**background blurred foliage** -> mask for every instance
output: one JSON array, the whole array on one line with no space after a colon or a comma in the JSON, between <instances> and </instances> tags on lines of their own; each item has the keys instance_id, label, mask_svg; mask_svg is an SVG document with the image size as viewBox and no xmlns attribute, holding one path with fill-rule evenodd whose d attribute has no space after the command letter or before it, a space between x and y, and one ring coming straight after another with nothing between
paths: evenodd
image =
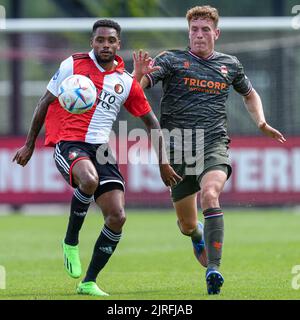
<instances>
[{"instance_id":1,"label":"background blurred foliage","mask_svg":"<svg viewBox=\"0 0 300 320\"><path fill-rule=\"evenodd\" d=\"M300 2L297 0L267 0L261 1L255 0L242 0L238 1L234 0L211 0L207 1L187 0L128 0L36 0L18 0L21 6L22 16L27 18L40 17L64 17L74 16L75 11L78 16L83 16L84 13L88 13L87 16L94 17L140 17L163 16L169 17L185 15L186 10L196 5L200 5L209 4L218 8L222 16L271 16L277 14L279 9L281 15L290 16L292 7ZM7 16L11 17L11 8L17 0L0 0L0 5L4 5L7 10ZM74 11L76 7L79 9Z\"/></svg>"},{"instance_id":2,"label":"background blurred foliage","mask_svg":"<svg viewBox=\"0 0 300 320\"><path fill-rule=\"evenodd\" d=\"M265 112L267 117L273 125L285 129L285 133L295 134L300 132L299 122L295 119L300 119L299 99L300 73L300 42L295 40L295 45L291 44L283 49L277 47L277 43L296 34L280 32L231 32L225 31L222 35L217 44L216 50L237 55L245 67L250 78L265 102ZM184 17L188 9L196 5L209 4L218 8L221 16L272 16L277 15L292 16L291 12L292 8L300 0L212 0L208 1L190 0L68 0L0 0L0 5L5 6L8 18L12 16L16 4L20 4L19 13L21 18L33 18L92 17L95 21L100 18L135 17ZM7 87L12 77L12 67L18 59L13 59L14 55L21 56L19 70L21 80L27 83L27 89L35 89L36 93L29 95L24 88L21 101L22 117L22 132L26 132L30 122L35 105L39 97L44 91L47 83L58 68L61 61L75 52L85 52L90 50L90 40L91 32L63 32L25 33L20 34L18 45L12 43L10 34L0 33L0 71L0 94L0 109L4 111L0 119L0 134L5 134L9 132L10 114L13 108ZM152 57L164 49L186 48L188 39L186 30L173 32L172 31L123 31L121 39L121 50L120 55L124 58L128 71L132 71L132 50L147 49ZM257 130L244 111L239 96L233 95L229 102L228 115L231 133L239 134L257 134ZM158 105L161 93L160 86L146 93L155 111L159 115ZM140 120L130 117L131 128L140 126ZM275 50L267 50L268 40L274 46ZM243 47L245 42L252 43L248 50ZM126 112L120 112L120 119L126 119ZM261 48L266 38L266 48ZM282 104L286 112L282 114Z\"/></svg>"}]
</instances>

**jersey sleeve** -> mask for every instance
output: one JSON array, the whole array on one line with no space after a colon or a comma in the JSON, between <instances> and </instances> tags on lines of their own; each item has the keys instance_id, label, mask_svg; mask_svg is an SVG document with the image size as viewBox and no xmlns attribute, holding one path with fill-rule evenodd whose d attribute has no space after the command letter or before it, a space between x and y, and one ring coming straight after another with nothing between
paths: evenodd
<instances>
[{"instance_id":1,"label":"jersey sleeve","mask_svg":"<svg viewBox=\"0 0 300 320\"><path fill-rule=\"evenodd\" d=\"M233 81L232 84L235 90L239 93L244 96L248 95L252 90L253 88L251 83L247 76L245 74L244 69L242 65L238 59L236 57L237 68L237 72L236 76Z\"/></svg>"},{"instance_id":2,"label":"jersey sleeve","mask_svg":"<svg viewBox=\"0 0 300 320\"><path fill-rule=\"evenodd\" d=\"M150 74L145 75L149 80L149 86L147 87L152 87L157 83L162 80L171 75L172 71L172 67L171 56L167 51L164 51L154 58L154 66L158 66L161 68L160 69Z\"/></svg>"},{"instance_id":3,"label":"jersey sleeve","mask_svg":"<svg viewBox=\"0 0 300 320\"><path fill-rule=\"evenodd\" d=\"M150 112L151 108L149 103L141 87L138 82L134 78L132 84L132 85L128 96L124 104L125 107L132 115L136 117L140 117Z\"/></svg>"},{"instance_id":4,"label":"jersey sleeve","mask_svg":"<svg viewBox=\"0 0 300 320\"><path fill-rule=\"evenodd\" d=\"M53 95L57 97L58 95L58 90L59 86L64 79L73 74L73 58L72 56L68 58L61 63L60 67L50 81L47 86L47 90L51 92Z\"/></svg>"}]
</instances>

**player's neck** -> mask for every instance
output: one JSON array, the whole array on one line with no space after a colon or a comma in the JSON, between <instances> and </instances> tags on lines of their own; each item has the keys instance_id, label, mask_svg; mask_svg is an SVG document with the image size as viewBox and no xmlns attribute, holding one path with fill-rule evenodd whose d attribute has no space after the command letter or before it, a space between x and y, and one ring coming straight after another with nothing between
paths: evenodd
<instances>
[{"instance_id":1,"label":"player's neck","mask_svg":"<svg viewBox=\"0 0 300 320\"><path fill-rule=\"evenodd\" d=\"M191 49L190 48L190 52L197 56L198 57L203 59L207 59L213 55L214 51L215 50L213 50L209 52L200 52L194 51Z\"/></svg>"},{"instance_id":2,"label":"player's neck","mask_svg":"<svg viewBox=\"0 0 300 320\"><path fill-rule=\"evenodd\" d=\"M102 61L98 58L100 57L95 56L97 62L99 66L105 70L105 72L109 72L115 70L116 66L115 58L111 61L106 61L108 62Z\"/></svg>"},{"instance_id":3,"label":"player's neck","mask_svg":"<svg viewBox=\"0 0 300 320\"><path fill-rule=\"evenodd\" d=\"M105 63L101 62L101 63L98 62L101 67L107 72L109 72L115 70L116 66L114 62L115 61L113 61Z\"/></svg>"}]
</instances>

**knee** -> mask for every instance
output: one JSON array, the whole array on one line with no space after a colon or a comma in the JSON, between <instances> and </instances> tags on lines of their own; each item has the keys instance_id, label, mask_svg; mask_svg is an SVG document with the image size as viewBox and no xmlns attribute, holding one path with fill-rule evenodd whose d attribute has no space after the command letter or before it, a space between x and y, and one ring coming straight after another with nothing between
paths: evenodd
<instances>
[{"instance_id":1,"label":"knee","mask_svg":"<svg viewBox=\"0 0 300 320\"><path fill-rule=\"evenodd\" d=\"M188 236L195 230L197 226L197 222L187 221L181 220L179 221L178 219L177 223L180 230L182 234Z\"/></svg>"},{"instance_id":2,"label":"knee","mask_svg":"<svg viewBox=\"0 0 300 320\"><path fill-rule=\"evenodd\" d=\"M109 212L105 214L106 218L105 219L105 224L111 229L116 232L120 232L122 229L122 228L126 221L126 217L124 208L111 208Z\"/></svg>"},{"instance_id":3,"label":"knee","mask_svg":"<svg viewBox=\"0 0 300 320\"><path fill-rule=\"evenodd\" d=\"M87 194L93 195L96 190L98 186L99 180L98 176L88 172L82 174L79 185L80 189Z\"/></svg>"},{"instance_id":4,"label":"knee","mask_svg":"<svg viewBox=\"0 0 300 320\"><path fill-rule=\"evenodd\" d=\"M215 204L218 200L219 196L219 192L213 187L207 186L201 190L200 198L201 206L203 207L210 206L214 206Z\"/></svg>"}]
</instances>

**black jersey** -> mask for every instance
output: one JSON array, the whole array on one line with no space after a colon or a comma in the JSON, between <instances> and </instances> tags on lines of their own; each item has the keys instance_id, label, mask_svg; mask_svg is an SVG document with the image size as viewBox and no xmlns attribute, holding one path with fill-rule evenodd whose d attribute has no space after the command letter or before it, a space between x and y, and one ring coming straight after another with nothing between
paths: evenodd
<instances>
[{"instance_id":1,"label":"black jersey","mask_svg":"<svg viewBox=\"0 0 300 320\"><path fill-rule=\"evenodd\" d=\"M163 52L155 58L155 65L161 66L161 69L148 75L150 82L150 86L155 85L158 81L162 81L163 90L163 94L161 102L161 127L171 130L175 128L194 129L204 129L205 146L215 141L222 140L228 143L227 128L227 120L225 103L228 97L231 84L235 90L242 95L247 95L252 91L252 86L245 74L242 66L236 57L217 52L214 52L208 59L203 59L195 55L191 51L175 50Z\"/></svg>"}]
</instances>

